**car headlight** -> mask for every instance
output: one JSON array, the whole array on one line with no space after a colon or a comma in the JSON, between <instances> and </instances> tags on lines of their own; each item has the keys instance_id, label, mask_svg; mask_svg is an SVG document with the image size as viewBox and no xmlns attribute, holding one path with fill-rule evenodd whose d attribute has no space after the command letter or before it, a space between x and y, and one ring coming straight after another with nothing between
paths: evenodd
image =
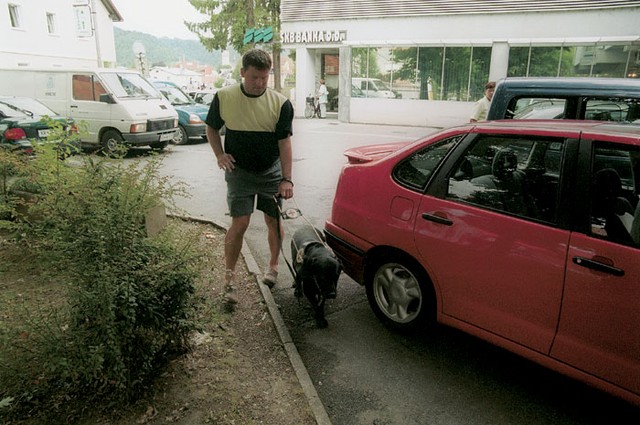
<instances>
[{"instance_id":1,"label":"car headlight","mask_svg":"<svg viewBox=\"0 0 640 425\"><path fill-rule=\"evenodd\" d=\"M147 126L146 121L145 123L133 124L130 127L130 133L143 133L147 131Z\"/></svg>"},{"instance_id":2,"label":"car headlight","mask_svg":"<svg viewBox=\"0 0 640 425\"><path fill-rule=\"evenodd\" d=\"M192 124L202 124L203 122L199 116L195 114L190 114L189 117L189 123Z\"/></svg>"}]
</instances>

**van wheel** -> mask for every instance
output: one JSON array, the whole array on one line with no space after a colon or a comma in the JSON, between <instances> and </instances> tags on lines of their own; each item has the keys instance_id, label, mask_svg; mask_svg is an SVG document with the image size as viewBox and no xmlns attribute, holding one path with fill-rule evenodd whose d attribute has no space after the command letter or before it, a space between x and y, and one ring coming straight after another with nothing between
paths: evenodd
<instances>
[{"instance_id":1,"label":"van wheel","mask_svg":"<svg viewBox=\"0 0 640 425\"><path fill-rule=\"evenodd\" d=\"M186 144L189 140L188 135L186 131L183 126L179 126L178 130L176 133L176 135L173 140L173 143L177 145L182 145Z\"/></svg>"},{"instance_id":2,"label":"van wheel","mask_svg":"<svg viewBox=\"0 0 640 425\"><path fill-rule=\"evenodd\" d=\"M107 130L102 134L101 140L102 152L106 155L110 156L114 155L119 152L123 151L123 143L124 139L118 131L114 130Z\"/></svg>"}]
</instances>

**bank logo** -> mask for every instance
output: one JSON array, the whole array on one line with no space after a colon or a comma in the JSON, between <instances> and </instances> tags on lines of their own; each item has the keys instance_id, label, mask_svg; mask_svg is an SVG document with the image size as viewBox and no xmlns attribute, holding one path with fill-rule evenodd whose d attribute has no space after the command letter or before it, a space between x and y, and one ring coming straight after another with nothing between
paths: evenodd
<instances>
[{"instance_id":1,"label":"bank logo","mask_svg":"<svg viewBox=\"0 0 640 425\"><path fill-rule=\"evenodd\" d=\"M256 43L268 43L272 41L273 37L273 29L270 25L269 27L259 28L251 28L247 30L244 35L243 44Z\"/></svg>"}]
</instances>

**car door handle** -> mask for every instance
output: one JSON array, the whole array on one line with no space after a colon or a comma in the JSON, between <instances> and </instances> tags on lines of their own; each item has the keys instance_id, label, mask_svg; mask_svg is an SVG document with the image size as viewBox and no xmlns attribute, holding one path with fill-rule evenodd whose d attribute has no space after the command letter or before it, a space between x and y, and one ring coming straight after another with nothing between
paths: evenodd
<instances>
[{"instance_id":1,"label":"car door handle","mask_svg":"<svg viewBox=\"0 0 640 425\"><path fill-rule=\"evenodd\" d=\"M78 105L70 105L70 108L78 108Z\"/></svg>"},{"instance_id":2,"label":"car door handle","mask_svg":"<svg viewBox=\"0 0 640 425\"><path fill-rule=\"evenodd\" d=\"M581 257L574 257L573 260L574 263L580 266L586 267L594 270L599 271L617 276L624 276L625 272L621 269L604 263L599 261L594 260Z\"/></svg>"},{"instance_id":3,"label":"car door handle","mask_svg":"<svg viewBox=\"0 0 640 425\"><path fill-rule=\"evenodd\" d=\"M452 221L447 218L442 216L437 213L431 214L427 213L423 213L422 218L426 220L431 221L449 226L453 225L453 221Z\"/></svg>"}]
</instances>

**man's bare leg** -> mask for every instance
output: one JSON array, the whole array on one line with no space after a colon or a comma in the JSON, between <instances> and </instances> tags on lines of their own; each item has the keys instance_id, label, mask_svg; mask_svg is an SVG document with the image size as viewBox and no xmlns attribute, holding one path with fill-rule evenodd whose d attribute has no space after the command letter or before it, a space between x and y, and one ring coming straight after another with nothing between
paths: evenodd
<instances>
[{"instance_id":1,"label":"man's bare leg","mask_svg":"<svg viewBox=\"0 0 640 425\"><path fill-rule=\"evenodd\" d=\"M235 281L235 268L242 249L244 235L248 227L250 220L250 214L245 216L233 217L232 222L225 236L225 245L224 249L225 257L225 293L226 291L225 300L228 307L232 308L238 301L237 297L233 294Z\"/></svg>"},{"instance_id":2,"label":"man's bare leg","mask_svg":"<svg viewBox=\"0 0 640 425\"><path fill-rule=\"evenodd\" d=\"M274 217L264 214L265 222L268 229L268 242L270 254L269 267L263 279L263 283L271 288L277 283L277 278L279 255L281 249L284 233L281 225L279 227L279 218Z\"/></svg>"}]
</instances>

